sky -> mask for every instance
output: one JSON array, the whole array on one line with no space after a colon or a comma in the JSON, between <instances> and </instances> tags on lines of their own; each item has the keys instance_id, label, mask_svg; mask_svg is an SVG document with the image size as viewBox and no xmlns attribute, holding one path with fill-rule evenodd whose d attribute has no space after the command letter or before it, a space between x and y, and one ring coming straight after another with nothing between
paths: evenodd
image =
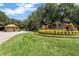
<instances>
[{"instance_id":1,"label":"sky","mask_svg":"<svg viewBox=\"0 0 79 59\"><path fill-rule=\"evenodd\" d=\"M33 11L38 10L36 9L42 6L42 4L40 3L0 3L0 11L4 12L8 17L13 18L19 20L23 20L28 18L28 17Z\"/></svg>"}]
</instances>

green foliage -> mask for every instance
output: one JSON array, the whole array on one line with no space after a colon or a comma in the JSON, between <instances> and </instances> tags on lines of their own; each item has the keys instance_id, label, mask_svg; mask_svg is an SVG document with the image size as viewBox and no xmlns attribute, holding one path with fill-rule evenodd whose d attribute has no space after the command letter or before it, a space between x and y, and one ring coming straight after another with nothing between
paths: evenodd
<instances>
[{"instance_id":1,"label":"green foliage","mask_svg":"<svg viewBox=\"0 0 79 59\"><path fill-rule=\"evenodd\" d=\"M10 18L7 16L1 11L0 12L0 24L6 25L9 24L15 24L19 26L21 28L23 27L21 26L22 24L23 23L19 20L18 20Z\"/></svg>"},{"instance_id":2,"label":"green foliage","mask_svg":"<svg viewBox=\"0 0 79 59\"><path fill-rule=\"evenodd\" d=\"M37 30L39 27L40 29L42 25L47 24L50 22L51 24L51 22L60 21L62 22L66 19L64 18L68 18L72 23L76 25L77 24L76 21L77 23L79 12L78 14L79 10L79 6L77 4L71 3L64 3L60 4L52 3L45 3L47 4L43 4L43 6L34 11L28 18L29 19L25 19L28 20L25 22L31 26L36 26ZM30 25L29 23L31 19L32 20L34 24ZM61 14L63 11L63 15ZM63 9L63 10L62 11L62 9ZM27 26L28 26L28 25L27 24Z\"/></svg>"},{"instance_id":3,"label":"green foliage","mask_svg":"<svg viewBox=\"0 0 79 59\"><path fill-rule=\"evenodd\" d=\"M5 24L9 22L9 18L2 12L0 10L0 22L1 24Z\"/></svg>"}]
</instances>

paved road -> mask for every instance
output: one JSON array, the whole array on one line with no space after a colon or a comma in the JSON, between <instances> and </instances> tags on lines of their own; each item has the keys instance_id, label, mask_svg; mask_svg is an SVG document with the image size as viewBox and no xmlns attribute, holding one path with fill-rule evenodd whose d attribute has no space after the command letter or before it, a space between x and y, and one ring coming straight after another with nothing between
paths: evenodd
<instances>
[{"instance_id":1,"label":"paved road","mask_svg":"<svg viewBox=\"0 0 79 59\"><path fill-rule=\"evenodd\" d=\"M22 33L26 33L23 31L19 32L0 32L0 45L12 37L16 35Z\"/></svg>"}]
</instances>

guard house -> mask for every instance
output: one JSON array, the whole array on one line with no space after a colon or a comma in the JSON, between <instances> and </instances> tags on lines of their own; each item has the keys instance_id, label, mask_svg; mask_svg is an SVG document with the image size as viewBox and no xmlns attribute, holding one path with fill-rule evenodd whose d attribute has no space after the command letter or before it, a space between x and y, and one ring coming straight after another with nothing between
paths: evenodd
<instances>
[{"instance_id":1,"label":"guard house","mask_svg":"<svg viewBox=\"0 0 79 59\"><path fill-rule=\"evenodd\" d=\"M20 29L17 25L13 24L10 24L5 26L4 31L9 32L15 32L20 31Z\"/></svg>"}]
</instances>

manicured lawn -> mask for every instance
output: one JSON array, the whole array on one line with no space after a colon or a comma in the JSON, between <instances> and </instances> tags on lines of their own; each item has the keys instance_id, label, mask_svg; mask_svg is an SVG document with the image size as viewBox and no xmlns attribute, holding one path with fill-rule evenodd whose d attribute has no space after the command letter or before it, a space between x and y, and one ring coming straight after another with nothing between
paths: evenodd
<instances>
[{"instance_id":1,"label":"manicured lawn","mask_svg":"<svg viewBox=\"0 0 79 59\"><path fill-rule=\"evenodd\" d=\"M32 55L37 56L62 56L65 55L63 56L71 55L71 56L75 55L73 56L77 55L75 56L79 55L79 38L66 38L52 37L46 37L33 34L35 33L29 32L31 33L26 33L18 35L12 38L0 46L0 55L4 55L7 56L5 55L19 56L34 56Z\"/></svg>"}]
</instances>

